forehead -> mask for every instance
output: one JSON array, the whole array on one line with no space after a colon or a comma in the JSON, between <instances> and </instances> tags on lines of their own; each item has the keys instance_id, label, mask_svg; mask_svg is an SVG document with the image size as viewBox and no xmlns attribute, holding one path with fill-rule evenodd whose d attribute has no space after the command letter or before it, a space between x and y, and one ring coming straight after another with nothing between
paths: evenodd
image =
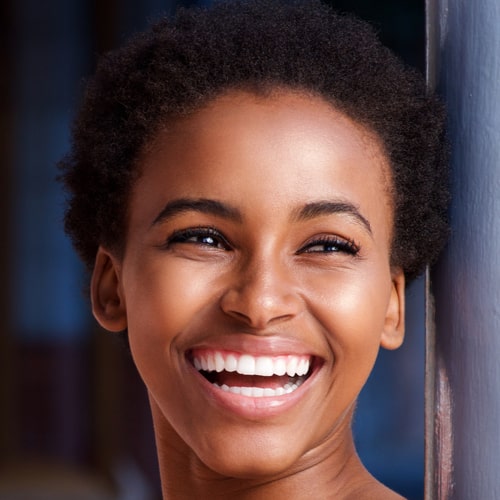
<instances>
[{"instance_id":1,"label":"forehead","mask_svg":"<svg viewBox=\"0 0 500 500\"><path fill-rule=\"evenodd\" d=\"M322 98L292 91L277 91L263 95L239 91L232 91L213 100L203 108L188 116L169 123L148 146L140 160L141 176L137 183L132 202L139 196L160 197L160 204L175 196L215 198L243 204L249 202L269 203L268 209L277 204L290 206L330 197L350 198L356 203L362 204L369 210L384 207L384 216L392 221L392 207L389 163L377 135L337 110Z\"/></svg>"},{"instance_id":2,"label":"forehead","mask_svg":"<svg viewBox=\"0 0 500 500\"><path fill-rule=\"evenodd\" d=\"M176 144L184 146L183 142L208 142L216 150L230 145L229 131L240 124L250 138L252 125L262 128L262 121L266 122L266 134L272 127L276 130L275 138L280 134L290 140L297 139L303 151L314 144L309 140L314 134L318 140L322 138L333 144L338 140L372 158L376 163L389 192L392 192L392 174L389 160L386 154L381 140L375 131L350 118L322 97L305 91L276 87L275 89L258 91L228 90L186 116L167 120L166 124L144 147L138 162L139 168L143 167L154 155L164 153L170 148L173 155ZM187 148L183 151L188 154L192 148Z\"/></svg>"}]
</instances>

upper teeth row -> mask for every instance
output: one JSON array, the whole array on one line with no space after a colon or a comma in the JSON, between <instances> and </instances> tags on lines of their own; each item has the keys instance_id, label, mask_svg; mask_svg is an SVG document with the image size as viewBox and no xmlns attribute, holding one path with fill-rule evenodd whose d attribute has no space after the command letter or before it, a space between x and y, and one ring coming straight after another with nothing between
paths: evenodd
<instances>
[{"instance_id":1,"label":"upper teeth row","mask_svg":"<svg viewBox=\"0 0 500 500\"><path fill-rule=\"evenodd\" d=\"M193 362L197 370L211 371L222 372L220 371L235 372L244 375L250 375L269 376L276 375L281 376L286 374L291 377L304 375L308 372L310 364L310 358L306 356L285 355L276 357L264 356L254 356L247 354L241 354L243 355L215 352L207 352L195 354Z\"/></svg>"}]
</instances>

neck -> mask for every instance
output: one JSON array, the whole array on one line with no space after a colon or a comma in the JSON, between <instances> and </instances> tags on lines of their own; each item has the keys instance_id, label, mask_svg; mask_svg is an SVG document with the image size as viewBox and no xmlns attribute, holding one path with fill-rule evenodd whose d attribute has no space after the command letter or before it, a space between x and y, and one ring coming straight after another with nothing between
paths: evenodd
<instances>
[{"instance_id":1,"label":"neck","mask_svg":"<svg viewBox=\"0 0 500 500\"><path fill-rule=\"evenodd\" d=\"M261 477L237 478L224 476L208 468L198 458L167 422L155 403L151 401L162 486L163 500L230 498L249 500L268 498L275 500L283 499L326 498L349 498L356 490L358 498L379 498L374 493L374 489L381 486L364 468L355 451L350 427L352 411L346 416L343 424L313 450L308 451L294 467L277 475ZM386 494L380 498L392 498Z\"/></svg>"}]
</instances>

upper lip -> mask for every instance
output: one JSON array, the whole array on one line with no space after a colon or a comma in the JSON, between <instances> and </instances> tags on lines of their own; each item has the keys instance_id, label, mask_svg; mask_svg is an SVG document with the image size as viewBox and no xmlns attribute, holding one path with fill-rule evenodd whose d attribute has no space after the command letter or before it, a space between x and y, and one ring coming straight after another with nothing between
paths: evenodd
<instances>
[{"instance_id":1,"label":"upper lip","mask_svg":"<svg viewBox=\"0 0 500 500\"><path fill-rule=\"evenodd\" d=\"M262 356L269 356L273 357L283 355L321 357L317 351L302 341L292 336L284 335L279 335L239 334L235 333L210 338L191 346L187 351L192 352L199 350L226 351L241 354L249 354L255 357Z\"/></svg>"}]
</instances>

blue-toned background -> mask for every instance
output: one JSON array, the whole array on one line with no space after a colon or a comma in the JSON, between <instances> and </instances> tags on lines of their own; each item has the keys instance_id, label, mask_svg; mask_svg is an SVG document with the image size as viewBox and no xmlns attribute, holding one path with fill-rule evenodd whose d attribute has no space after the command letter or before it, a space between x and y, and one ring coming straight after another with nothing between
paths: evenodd
<instances>
[{"instance_id":1,"label":"blue-toned background","mask_svg":"<svg viewBox=\"0 0 500 500\"><path fill-rule=\"evenodd\" d=\"M56 162L67 152L70 123L81 96L85 76L93 72L97 55L120 44L126 37L163 13L171 14L177 5L197 3L168 0L4 0L0 6L0 151L1 155L0 190L0 226L2 238L0 264L3 281L0 315L0 493L20 475L23 484L35 484L37 471L43 470L44 477L70 477L76 489L80 478L111 498L157 498L158 486L153 440L146 396L126 353L112 337L95 328L82 288L85 281L82 269L61 229L63 196L55 180L57 173ZM411 289L407 341L399 352L381 352L376 369L360 399L354 427L360 453L366 465L376 476L411 499L423 498L423 398L424 348L423 305L421 282ZM424 1L379 0L376 8L370 0L331 1L333 5L374 22L384 40L408 62L422 68L424 53ZM95 493L87 498L102 498Z\"/></svg>"}]
</instances>

